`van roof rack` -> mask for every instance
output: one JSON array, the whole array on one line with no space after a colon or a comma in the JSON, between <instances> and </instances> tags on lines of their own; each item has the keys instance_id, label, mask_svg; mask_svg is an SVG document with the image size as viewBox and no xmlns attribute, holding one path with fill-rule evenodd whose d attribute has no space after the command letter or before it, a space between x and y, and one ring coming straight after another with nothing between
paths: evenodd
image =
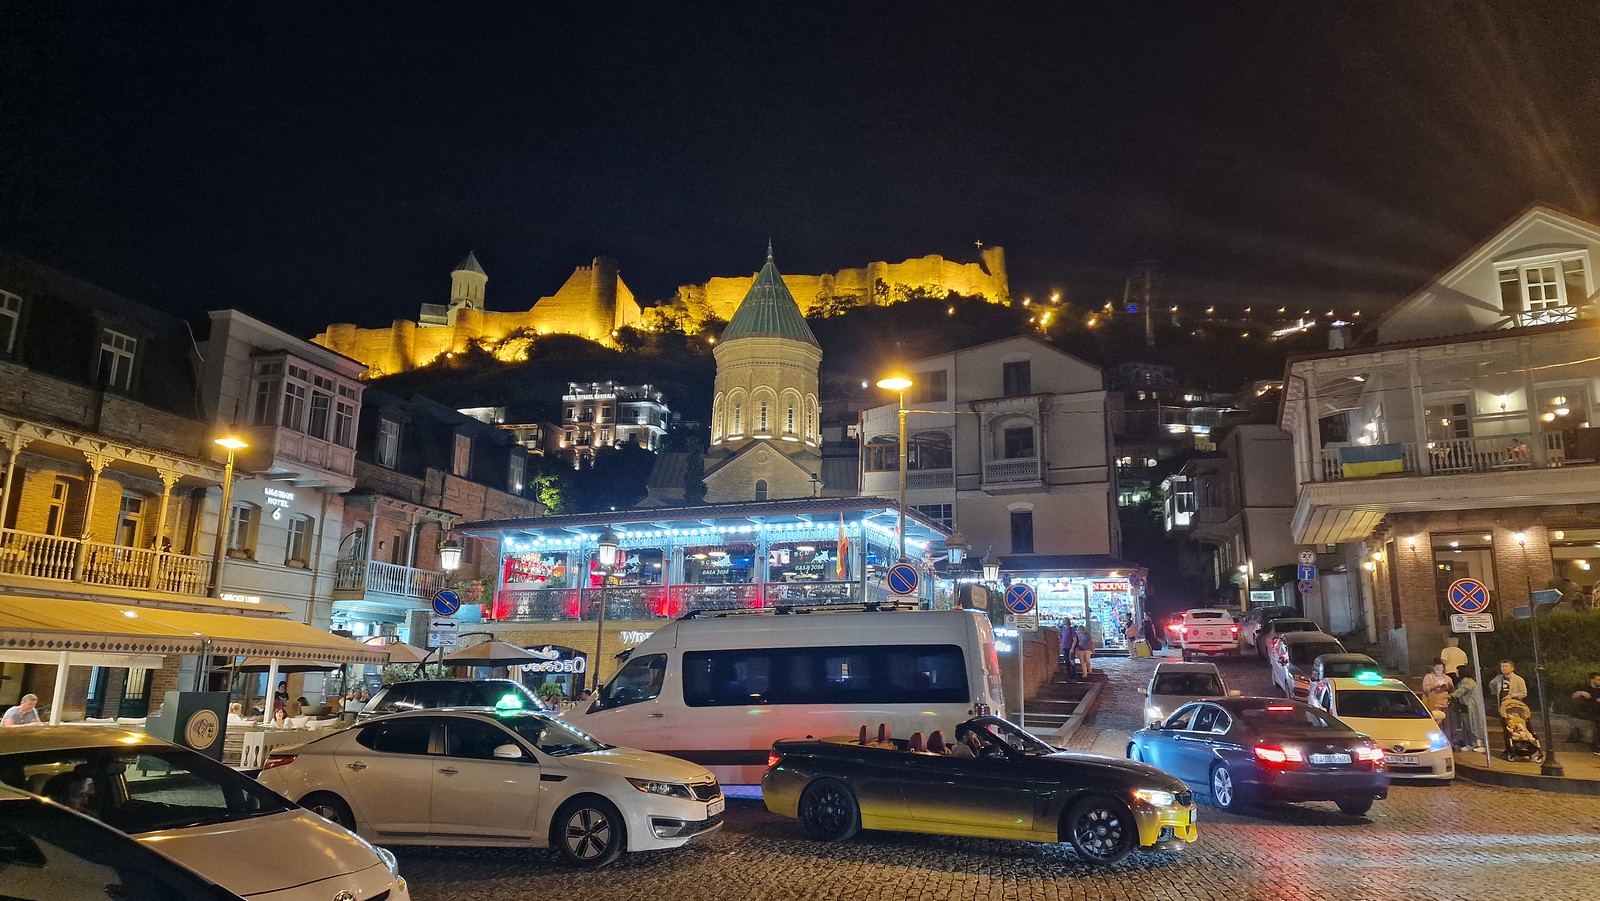
<instances>
[{"instance_id":1,"label":"van roof rack","mask_svg":"<svg viewBox=\"0 0 1600 901\"><path fill-rule=\"evenodd\" d=\"M720 611L692 610L678 617L678 621L706 618L719 618L748 615L781 615L844 612L890 612L904 610L909 611L921 609L920 601L908 598L901 600L892 600L845 603L780 604L759 608L744 608Z\"/></svg>"}]
</instances>

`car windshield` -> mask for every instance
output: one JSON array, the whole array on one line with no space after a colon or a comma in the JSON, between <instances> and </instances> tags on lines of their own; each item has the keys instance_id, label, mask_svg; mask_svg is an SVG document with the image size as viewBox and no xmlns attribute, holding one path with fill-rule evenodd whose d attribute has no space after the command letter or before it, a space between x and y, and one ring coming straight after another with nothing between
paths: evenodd
<instances>
[{"instance_id":1,"label":"car windshield","mask_svg":"<svg viewBox=\"0 0 1600 901\"><path fill-rule=\"evenodd\" d=\"M543 753L553 756L566 756L600 750L610 747L586 733L562 721L550 717L531 715L503 717L500 721L508 726Z\"/></svg>"},{"instance_id":2,"label":"car windshield","mask_svg":"<svg viewBox=\"0 0 1600 901\"><path fill-rule=\"evenodd\" d=\"M1216 675L1207 673L1161 673L1156 676L1151 694L1158 695L1201 696L1217 696L1224 693L1220 680Z\"/></svg>"},{"instance_id":3,"label":"car windshield","mask_svg":"<svg viewBox=\"0 0 1600 901\"><path fill-rule=\"evenodd\" d=\"M1275 633L1285 633L1305 631L1315 631L1319 628L1315 622L1308 620L1286 619L1273 620L1271 627Z\"/></svg>"},{"instance_id":4,"label":"car windshield","mask_svg":"<svg viewBox=\"0 0 1600 901\"><path fill-rule=\"evenodd\" d=\"M1289 646L1289 658L1291 663L1303 665L1310 664L1315 658L1324 654L1339 653L1344 649L1336 643L1328 642L1300 642Z\"/></svg>"},{"instance_id":5,"label":"car windshield","mask_svg":"<svg viewBox=\"0 0 1600 901\"><path fill-rule=\"evenodd\" d=\"M963 734L970 728L975 729L986 744L1003 746L1010 753L1028 756L1040 756L1056 753L1058 749L1036 738L1007 721L992 718L974 721L970 721L957 729L957 734Z\"/></svg>"},{"instance_id":6,"label":"car windshield","mask_svg":"<svg viewBox=\"0 0 1600 901\"><path fill-rule=\"evenodd\" d=\"M1338 692L1337 699L1338 714L1342 717L1388 719L1431 719L1432 715L1426 711L1415 696L1409 691L1378 689L1363 690L1343 690Z\"/></svg>"},{"instance_id":7,"label":"car windshield","mask_svg":"<svg viewBox=\"0 0 1600 901\"><path fill-rule=\"evenodd\" d=\"M1285 702L1280 704L1268 704L1258 707L1247 707L1236 711L1239 717L1258 731L1270 731L1277 728L1314 728L1345 729L1341 724L1321 711L1303 704Z\"/></svg>"},{"instance_id":8,"label":"car windshield","mask_svg":"<svg viewBox=\"0 0 1600 901\"><path fill-rule=\"evenodd\" d=\"M1228 614L1222 611L1190 611L1187 615L1189 621L1193 622L1205 620L1220 620L1229 619Z\"/></svg>"},{"instance_id":9,"label":"car windshield","mask_svg":"<svg viewBox=\"0 0 1600 901\"><path fill-rule=\"evenodd\" d=\"M231 822L293 810L293 804L245 776L195 752L173 747L80 748L0 756L0 781L51 799L96 818L121 831L130 834Z\"/></svg>"}]
</instances>

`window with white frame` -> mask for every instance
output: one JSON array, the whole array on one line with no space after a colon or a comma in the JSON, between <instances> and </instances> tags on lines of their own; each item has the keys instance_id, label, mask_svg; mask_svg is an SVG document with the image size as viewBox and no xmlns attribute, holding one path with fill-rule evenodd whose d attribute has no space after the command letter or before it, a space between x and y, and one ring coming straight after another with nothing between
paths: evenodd
<instances>
[{"instance_id":1,"label":"window with white frame","mask_svg":"<svg viewBox=\"0 0 1600 901\"><path fill-rule=\"evenodd\" d=\"M279 426L299 431L316 438L348 447L354 447L359 389L342 383L333 376L316 371L303 364L277 357L255 361L253 365L250 414L252 423L259 426Z\"/></svg>"},{"instance_id":2,"label":"window with white frame","mask_svg":"<svg viewBox=\"0 0 1600 901\"><path fill-rule=\"evenodd\" d=\"M116 544L125 547L138 547L143 527L144 509L144 499L136 494L123 494L120 503L116 536Z\"/></svg>"},{"instance_id":3,"label":"window with white frame","mask_svg":"<svg viewBox=\"0 0 1600 901\"><path fill-rule=\"evenodd\" d=\"M935 504L913 505L912 509L927 518L938 523L946 528L952 528L954 523L953 504L944 504Z\"/></svg>"},{"instance_id":4,"label":"window with white frame","mask_svg":"<svg viewBox=\"0 0 1600 901\"><path fill-rule=\"evenodd\" d=\"M329 430L331 425L335 385L332 379L318 374L312 374L312 383L306 433L312 436L326 440L330 438Z\"/></svg>"},{"instance_id":5,"label":"window with white frame","mask_svg":"<svg viewBox=\"0 0 1600 901\"><path fill-rule=\"evenodd\" d=\"M356 405L342 398L336 401L334 411L334 426L332 439L334 443L344 447L353 447L355 435ZM341 393L347 389L341 388Z\"/></svg>"},{"instance_id":6,"label":"window with white frame","mask_svg":"<svg viewBox=\"0 0 1600 901\"><path fill-rule=\"evenodd\" d=\"M290 518L287 528L287 537L285 557L285 565L304 567L308 566L311 558L311 549L314 532L314 521L310 516L297 515Z\"/></svg>"},{"instance_id":7,"label":"window with white frame","mask_svg":"<svg viewBox=\"0 0 1600 901\"><path fill-rule=\"evenodd\" d=\"M1497 271L1503 311L1516 316L1519 326L1572 320L1576 315L1575 308L1587 302L1590 293L1584 257L1579 255L1567 258L1501 266Z\"/></svg>"},{"instance_id":8,"label":"window with white frame","mask_svg":"<svg viewBox=\"0 0 1600 901\"><path fill-rule=\"evenodd\" d=\"M131 376L137 352L137 340L130 336L108 329L103 332L98 364L97 382L102 387L124 390L131 388Z\"/></svg>"},{"instance_id":9,"label":"window with white frame","mask_svg":"<svg viewBox=\"0 0 1600 901\"><path fill-rule=\"evenodd\" d=\"M785 433L791 435L795 433L796 421L796 411L794 406L791 404L787 406Z\"/></svg>"},{"instance_id":10,"label":"window with white frame","mask_svg":"<svg viewBox=\"0 0 1600 901\"><path fill-rule=\"evenodd\" d=\"M231 556L254 557L256 533L259 520L259 508L250 503L237 503L231 508L229 516L228 550Z\"/></svg>"},{"instance_id":11,"label":"window with white frame","mask_svg":"<svg viewBox=\"0 0 1600 901\"><path fill-rule=\"evenodd\" d=\"M467 477L470 472L472 449L472 437L457 432L454 437L452 460L452 474L461 477Z\"/></svg>"},{"instance_id":12,"label":"window with white frame","mask_svg":"<svg viewBox=\"0 0 1600 901\"><path fill-rule=\"evenodd\" d=\"M10 355L14 349L15 341L20 325L22 298L9 292L0 291L0 354Z\"/></svg>"},{"instance_id":13,"label":"window with white frame","mask_svg":"<svg viewBox=\"0 0 1600 901\"><path fill-rule=\"evenodd\" d=\"M508 491L514 494L519 493L524 489L527 457L520 453L512 453L509 459L508 478Z\"/></svg>"},{"instance_id":14,"label":"window with white frame","mask_svg":"<svg viewBox=\"0 0 1600 901\"><path fill-rule=\"evenodd\" d=\"M759 403L758 434L767 434L769 431L769 405L765 400Z\"/></svg>"},{"instance_id":15,"label":"window with white frame","mask_svg":"<svg viewBox=\"0 0 1600 901\"><path fill-rule=\"evenodd\" d=\"M400 422L390 419L380 419L377 446L377 462L381 465L388 468L395 468L397 464L400 439Z\"/></svg>"}]
</instances>

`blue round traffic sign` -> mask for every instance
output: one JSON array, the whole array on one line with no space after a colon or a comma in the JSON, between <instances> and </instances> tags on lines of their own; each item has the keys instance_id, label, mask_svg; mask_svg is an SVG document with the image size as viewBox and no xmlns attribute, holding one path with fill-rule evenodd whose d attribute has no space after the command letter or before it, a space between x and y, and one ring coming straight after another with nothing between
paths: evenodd
<instances>
[{"instance_id":1,"label":"blue round traffic sign","mask_svg":"<svg viewBox=\"0 0 1600 901\"><path fill-rule=\"evenodd\" d=\"M908 563L897 563L888 570L887 581L891 592L898 595L908 595L917 593L920 580L919 574L916 568Z\"/></svg>"},{"instance_id":2,"label":"blue round traffic sign","mask_svg":"<svg viewBox=\"0 0 1600 901\"><path fill-rule=\"evenodd\" d=\"M432 609L438 616L452 616L457 613L461 605L460 598L453 589L441 589L432 597Z\"/></svg>"},{"instance_id":3,"label":"blue round traffic sign","mask_svg":"<svg viewBox=\"0 0 1600 901\"><path fill-rule=\"evenodd\" d=\"M1489 607L1490 601L1488 588L1481 582L1475 579L1463 578L1455 581L1449 586L1447 595L1449 603L1457 612L1470 614L1482 612Z\"/></svg>"},{"instance_id":4,"label":"blue round traffic sign","mask_svg":"<svg viewBox=\"0 0 1600 901\"><path fill-rule=\"evenodd\" d=\"M1004 599L1007 608L1012 614L1024 615L1032 612L1035 608L1036 598L1034 589L1029 585L1022 583L1014 583L1007 588Z\"/></svg>"}]
</instances>

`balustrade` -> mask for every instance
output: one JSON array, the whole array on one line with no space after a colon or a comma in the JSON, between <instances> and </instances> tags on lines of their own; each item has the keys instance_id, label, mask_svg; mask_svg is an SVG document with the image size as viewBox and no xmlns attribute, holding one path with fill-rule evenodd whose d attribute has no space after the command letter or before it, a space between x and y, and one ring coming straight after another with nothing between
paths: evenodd
<instances>
[{"instance_id":1,"label":"balustrade","mask_svg":"<svg viewBox=\"0 0 1600 901\"><path fill-rule=\"evenodd\" d=\"M74 569L80 554L84 555L81 582L88 584L135 589L151 589L183 595L202 596L208 593L209 558L162 552L146 549L6 529L0 531L0 573L60 581L74 581Z\"/></svg>"}]
</instances>

